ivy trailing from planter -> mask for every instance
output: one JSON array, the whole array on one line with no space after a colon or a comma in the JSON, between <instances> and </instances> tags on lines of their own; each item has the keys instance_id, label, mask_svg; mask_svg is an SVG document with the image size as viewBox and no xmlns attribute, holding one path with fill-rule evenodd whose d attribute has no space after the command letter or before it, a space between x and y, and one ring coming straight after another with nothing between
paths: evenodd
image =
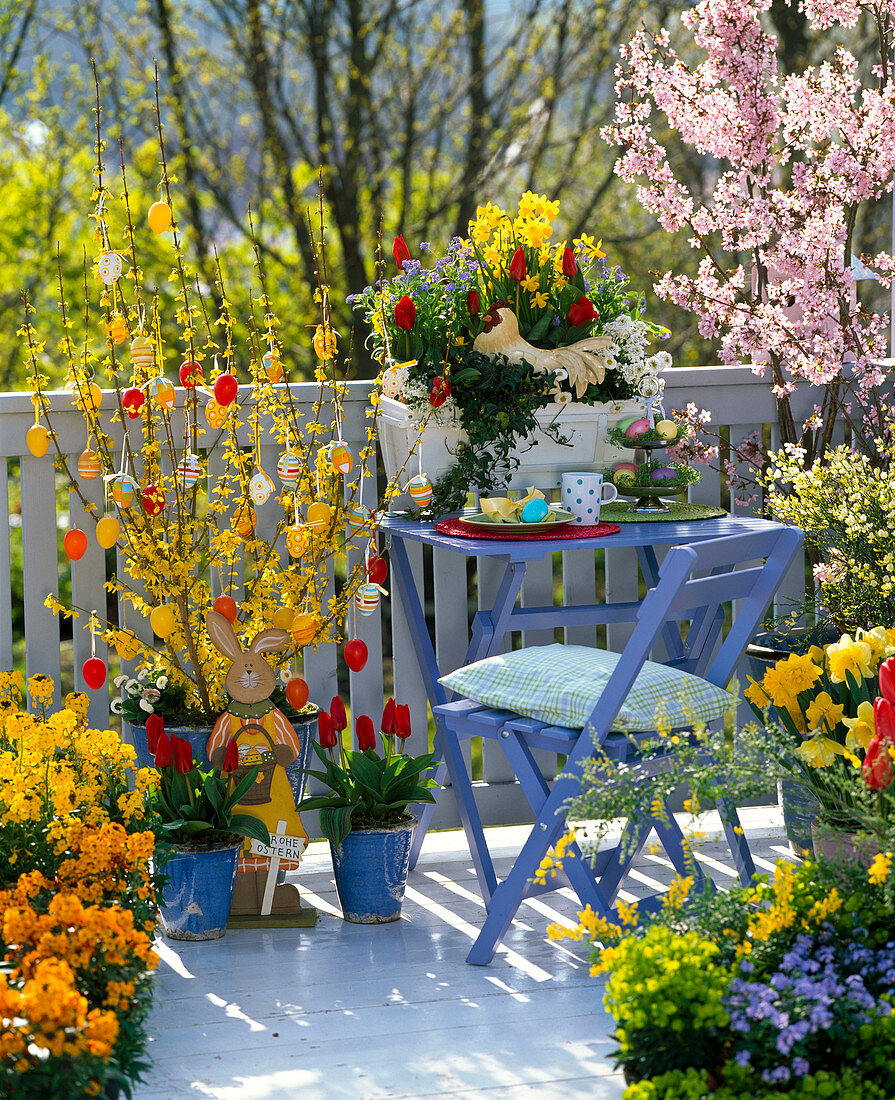
<instances>
[{"instance_id":1,"label":"ivy trailing from planter","mask_svg":"<svg viewBox=\"0 0 895 1100\"><path fill-rule=\"evenodd\" d=\"M489 492L500 488L520 464L511 454L526 436L542 431L560 444L570 440L555 423L541 428L536 418L536 412L551 403L555 377L552 373L538 373L527 363L511 363L502 355L488 356L471 350L464 355L462 364L451 374L452 395L460 411L460 423L469 440L458 446L454 466L433 485L433 500L425 512L436 515L462 510L471 487Z\"/></svg>"}]
</instances>

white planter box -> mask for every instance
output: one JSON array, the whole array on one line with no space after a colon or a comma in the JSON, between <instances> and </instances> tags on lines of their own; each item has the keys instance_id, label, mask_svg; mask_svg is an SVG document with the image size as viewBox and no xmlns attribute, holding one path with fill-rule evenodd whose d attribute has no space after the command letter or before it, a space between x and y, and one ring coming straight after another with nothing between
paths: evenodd
<instances>
[{"instance_id":1,"label":"white planter box","mask_svg":"<svg viewBox=\"0 0 895 1100\"><path fill-rule=\"evenodd\" d=\"M507 476L504 483L508 488L520 488L534 485L539 488L559 487L562 473L598 469L631 459L632 452L608 444L606 431L623 419L643 414L643 401L628 400L591 405L573 403L548 405L536 414L539 425L546 426L556 422L563 436L569 436L569 445L560 445L542 430L529 437L513 453L521 462L519 468ZM419 437L422 414L393 399L383 396L377 420L378 439L387 475L391 481L404 463ZM432 416L424 429L417 451L407 464L399 480L401 487L421 470L435 483L454 464L457 445L468 437L457 425L439 423Z\"/></svg>"}]
</instances>

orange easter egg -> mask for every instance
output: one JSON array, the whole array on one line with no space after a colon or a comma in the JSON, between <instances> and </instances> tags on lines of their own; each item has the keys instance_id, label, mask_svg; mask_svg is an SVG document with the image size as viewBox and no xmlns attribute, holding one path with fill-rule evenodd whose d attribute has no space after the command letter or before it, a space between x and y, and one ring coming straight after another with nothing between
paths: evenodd
<instances>
[{"instance_id":1,"label":"orange easter egg","mask_svg":"<svg viewBox=\"0 0 895 1100\"><path fill-rule=\"evenodd\" d=\"M147 221L151 230L157 234L165 233L170 227L172 223L172 213L170 208L167 203L160 201L150 206L147 216Z\"/></svg>"},{"instance_id":2,"label":"orange easter egg","mask_svg":"<svg viewBox=\"0 0 895 1100\"><path fill-rule=\"evenodd\" d=\"M307 507L307 523L311 528L317 532L321 532L329 526L332 518L332 510L329 505L319 501L315 501Z\"/></svg>"},{"instance_id":3,"label":"orange easter egg","mask_svg":"<svg viewBox=\"0 0 895 1100\"><path fill-rule=\"evenodd\" d=\"M319 623L315 616L306 612L297 612L293 618L291 628L292 635L296 643L301 646L306 644L312 640L317 632Z\"/></svg>"}]
</instances>

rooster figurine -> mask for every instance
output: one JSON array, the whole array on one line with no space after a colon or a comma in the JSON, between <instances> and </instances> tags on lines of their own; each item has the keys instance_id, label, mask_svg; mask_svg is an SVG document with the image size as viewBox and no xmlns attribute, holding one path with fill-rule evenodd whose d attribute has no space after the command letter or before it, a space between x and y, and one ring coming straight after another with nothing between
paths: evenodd
<instances>
[{"instance_id":1,"label":"rooster figurine","mask_svg":"<svg viewBox=\"0 0 895 1100\"><path fill-rule=\"evenodd\" d=\"M561 378L567 376L578 398L582 397L590 384L597 384L603 381L605 368L598 355L611 347L611 337L604 335L589 337L568 346L547 350L536 348L520 335L517 317L507 302L497 302L491 305L485 316L485 327L473 343L473 349L487 355L501 354L513 363L528 362L538 373L559 372Z\"/></svg>"}]
</instances>

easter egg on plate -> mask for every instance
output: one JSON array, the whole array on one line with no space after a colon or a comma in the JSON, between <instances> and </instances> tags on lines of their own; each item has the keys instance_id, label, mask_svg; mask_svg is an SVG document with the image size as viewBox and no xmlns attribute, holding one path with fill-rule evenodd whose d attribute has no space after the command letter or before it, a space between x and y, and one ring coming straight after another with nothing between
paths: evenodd
<instances>
[{"instance_id":1,"label":"easter egg on plate","mask_svg":"<svg viewBox=\"0 0 895 1100\"><path fill-rule=\"evenodd\" d=\"M665 466L653 470L650 475L650 479L655 483L660 483L672 480L676 480L678 476L678 471L675 467Z\"/></svg>"},{"instance_id":2,"label":"easter egg on plate","mask_svg":"<svg viewBox=\"0 0 895 1100\"><path fill-rule=\"evenodd\" d=\"M526 523L542 522L548 514L549 508L546 501L536 498L527 502L523 507L521 515L522 521Z\"/></svg>"},{"instance_id":3,"label":"easter egg on plate","mask_svg":"<svg viewBox=\"0 0 895 1100\"><path fill-rule=\"evenodd\" d=\"M627 438L633 438L649 431L651 426L648 418L640 418L629 424L624 433Z\"/></svg>"},{"instance_id":4,"label":"easter egg on plate","mask_svg":"<svg viewBox=\"0 0 895 1100\"><path fill-rule=\"evenodd\" d=\"M640 418L639 416L632 416L623 419L618 422L617 426L621 431L625 432L630 425Z\"/></svg>"},{"instance_id":5,"label":"easter egg on plate","mask_svg":"<svg viewBox=\"0 0 895 1100\"><path fill-rule=\"evenodd\" d=\"M670 442L676 439L678 435L678 427L674 421L664 419L657 422L655 426L656 432L664 439Z\"/></svg>"}]
</instances>

